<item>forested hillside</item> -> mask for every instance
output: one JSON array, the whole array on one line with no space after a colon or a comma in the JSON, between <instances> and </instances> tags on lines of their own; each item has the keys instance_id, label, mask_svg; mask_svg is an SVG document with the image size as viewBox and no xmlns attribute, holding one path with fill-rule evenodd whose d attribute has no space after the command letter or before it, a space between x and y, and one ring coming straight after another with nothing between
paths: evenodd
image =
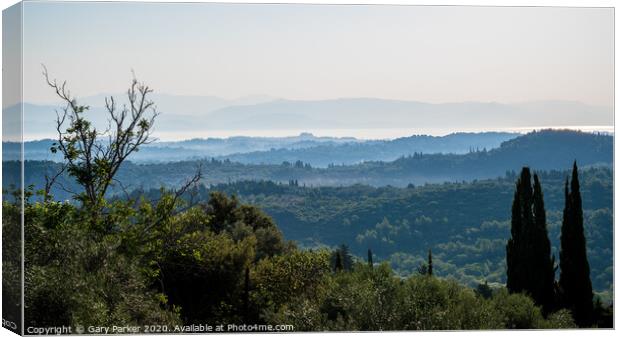
<instances>
[{"instance_id":1,"label":"forested hillside","mask_svg":"<svg viewBox=\"0 0 620 337\"><path fill-rule=\"evenodd\" d=\"M139 326L138 332L151 333L163 332L170 333L195 332L205 322L227 326L232 322L241 329L258 324L276 326L294 331L509 329L522 328L575 328L570 312L563 309L545 316L528 296L521 294L509 294L505 289L482 286L472 289L453 281L431 275L415 275L405 278L397 277L387 263L356 262L344 268L332 262L334 256L350 259L344 250L301 250L283 239L275 223L255 207L240 204L222 195L217 195L207 204L186 208L175 201L174 194L167 193L155 203L112 202L105 207L110 212L101 218L94 219L82 208L56 202L25 204L26 234L26 270L25 323L29 328L45 324L104 327L121 326ZM22 206L3 201L3 230L10 238L18 234L17 220ZM13 278L4 278L2 287L16 292L21 283ZM15 308L16 298L3 298L5 308ZM606 312L605 320L596 325L608 327L611 315ZM16 241L7 241L3 248L9 252Z\"/></svg>"},{"instance_id":2,"label":"forested hillside","mask_svg":"<svg viewBox=\"0 0 620 337\"><path fill-rule=\"evenodd\" d=\"M287 239L298 241L303 247L312 248L323 246L333 247L342 243L348 244L355 255L363 257L370 247L380 261L387 261L402 275L411 275L424 260L427 250L432 247L437 275L457 278L459 282L473 286L482 282L505 283L505 243L510 234L510 207L514 191L515 173L509 173L503 178L465 183L447 183L405 188L389 187L374 187L359 185L344 187L304 187L294 182L283 184L268 182L238 182L197 189L196 200L208 200L209 191L221 191L238 197L241 201L256 205L267 212L278 224ZM592 268L592 280L596 291L605 292L607 299L611 293L613 281L613 174L609 168L593 168L582 172L582 188L590 263ZM564 202L563 185L569 171L539 172L545 198L549 233L556 256L559 245L559 233ZM158 191L150 191L150 198L156 198Z\"/></svg>"},{"instance_id":3,"label":"forested hillside","mask_svg":"<svg viewBox=\"0 0 620 337\"><path fill-rule=\"evenodd\" d=\"M201 159L224 156L234 154L261 151L268 151L272 149L296 149L319 146L325 144L332 146L348 143L364 142L364 140L357 139L350 137L317 137L307 133L302 133L298 136L282 137L260 137L238 136L226 138L209 138L203 139L199 138L177 141L157 141L147 144L132 156L132 160L136 162L165 162L195 159ZM43 139L24 142L25 157L30 160L45 160L62 161L62 157L59 153L55 155L49 151L55 140L51 139ZM22 145L18 142L3 142L3 152L9 155L19 154Z\"/></svg>"},{"instance_id":4,"label":"forested hillside","mask_svg":"<svg viewBox=\"0 0 620 337\"><path fill-rule=\"evenodd\" d=\"M350 142L336 145L330 144L322 144L317 146L300 148L278 148L266 151L230 154L217 159L228 159L234 162L251 163L279 164L283 162L295 162L300 160L313 166L322 167L333 165L354 164L369 161L392 161L404 156L408 156L417 153L435 154L440 153L464 154L472 151L492 149L500 146L502 142L515 138L520 135L515 133L489 132L482 133L456 133L439 137L423 135L417 135L389 140L376 140L360 142Z\"/></svg>"},{"instance_id":5,"label":"forested hillside","mask_svg":"<svg viewBox=\"0 0 620 337\"><path fill-rule=\"evenodd\" d=\"M296 181L301 186L342 186L360 184L375 186L391 185L401 187L431 183L455 182L499 177L527 165L538 170L562 170L570 166L575 159L583 166L611 166L613 157L613 136L569 131L546 131L528 133L504 143L498 148L486 151L481 150L463 154L426 154L418 153L389 162L376 161L353 165L336 165L325 168L316 168L302 161L286 162L276 165L242 164L227 160L202 160L149 164L123 163L117 175L116 185L111 188L112 193L123 193L123 189L171 187L179 186L200 167L204 174L202 182L209 185L248 180L268 180L278 182ZM38 161L26 161L26 185L44 186L44 174L53 175L61 166L57 163ZM62 199L70 198L70 191L75 189L75 182L65 174L59 178L60 186L55 186L54 195ZM3 171L5 181L15 181L16 177L9 176L20 171L10 168L18 163L9 161L3 164L9 169Z\"/></svg>"}]
</instances>

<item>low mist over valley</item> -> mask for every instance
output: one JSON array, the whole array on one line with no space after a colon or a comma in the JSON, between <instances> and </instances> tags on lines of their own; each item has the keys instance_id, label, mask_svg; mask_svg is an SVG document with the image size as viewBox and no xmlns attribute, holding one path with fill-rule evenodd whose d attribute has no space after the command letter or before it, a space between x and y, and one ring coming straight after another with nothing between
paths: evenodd
<instances>
[{"instance_id":1,"label":"low mist over valley","mask_svg":"<svg viewBox=\"0 0 620 337\"><path fill-rule=\"evenodd\" d=\"M109 193L110 198L124 199L126 194L158 200L161 187L172 189L184 184L199 167L203 174L200 187L191 193L194 200L208 200L210 191L221 191L238 197L242 201L259 206L275 219L286 237L308 248L348 243L354 254L363 255L367 246L371 246L378 258L386 260L400 273L406 275L420 263L426 247L434 247L437 275L452 276L472 286L483 279L497 283L504 282L504 237L508 235L510 204L517 172L526 165L540 174L547 199L552 241L557 248L563 183L574 160L583 168L585 214L590 225L593 270L595 290L610 295L612 272L608 267L611 256L611 241L607 240L612 230L612 195L613 135L566 130L543 130L525 134L494 132L472 133L456 133L445 136L413 136L387 140L368 140L352 138L318 137L305 133L291 137L242 137L198 139L169 142L156 142L144 147L122 166ZM44 186L44 177L58 170L60 157L50 155L51 139L25 143L25 185ZM51 193L57 198L70 200L79 186L66 174L62 174ZM4 161L3 179L12 181L11 173L19 172L14 161ZM5 143L3 152L17 154L18 143Z\"/></svg>"}]
</instances>

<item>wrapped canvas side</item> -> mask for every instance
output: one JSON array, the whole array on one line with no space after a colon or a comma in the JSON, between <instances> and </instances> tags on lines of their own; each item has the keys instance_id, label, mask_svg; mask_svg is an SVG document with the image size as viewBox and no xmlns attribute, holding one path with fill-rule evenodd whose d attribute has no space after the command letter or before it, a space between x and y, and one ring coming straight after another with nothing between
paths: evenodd
<instances>
[{"instance_id":1,"label":"wrapped canvas side","mask_svg":"<svg viewBox=\"0 0 620 337\"><path fill-rule=\"evenodd\" d=\"M24 297L23 278L23 211L25 192L23 184L23 141L22 66L22 3L18 3L3 11L3 26L2 47L3 61L2 68L3 94L2 117L2 199L3 203L2 212L2 324L4 328L19 334L23 334L23 301Z\"/></svg>"}]
</instances>

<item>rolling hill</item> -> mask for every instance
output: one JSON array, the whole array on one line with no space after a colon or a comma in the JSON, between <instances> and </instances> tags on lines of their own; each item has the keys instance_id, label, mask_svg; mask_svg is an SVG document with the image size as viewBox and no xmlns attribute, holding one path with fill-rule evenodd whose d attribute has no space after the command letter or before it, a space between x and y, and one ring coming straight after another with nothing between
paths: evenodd
<instances>
[{"instance_id":1,"label":"rolling hill","mask_svg":"<svg viewBox=\"0 0 620 337\"><path fill-rule=\"evenodd\" d=\"M384 186L388 185L404 187L410 184L419 185L427 183L435 183L476 180L504 176L506 172L517 171L523 166L529 166L535 170L562 170L571 166L575 159L581 167L598 166L610 167L613 163L613 136L572 131L559 131L547 130L527 134L504 142L497 148L485 151L475 151L464 154L424 154L416 153L390 162L374 161L351 165L333 165L326 168L316 168L302 161L286 162L279 164L244 164L226 160L207 159L160 163L141 164L130 162L124 164L118 174L118 178L128 189L141 188L177 187L194 174L201 164L204 177L202 183L209 185L245 180L268 180L278 182L296 181L302 186L340 186L360 184L375 186ZM46 172L53 173L57 164L51 161L26 161L26 184L33 184L43 187L43 178ZM3 178L7 181L15 181L16 177L11 176L20 171L12 168L18 163L9 161L4 163ZM72 184L71 179L65 177L61 179L67 188ZM56 190L57 197L64 198L68 196L63 190Z\"/></svg>"},{"instance_id":2,"label":"rolling hill","mask_svg":"<svg viewBox=\"0 0 620 337\"><path fill-rule=\"evenodd\" d=\"M466 153L473 149L496 148L504 141L520 135L516 133L486 132L483 133L458 133L439 137L422 135L399 138L392 140L366 140L349 137L318 137L308 133L302 133L297 136L283 137L251 137L243 136L224 138L192 139L181 141L156 142L146 145L138 152L132 155L131 160L136 163L157 162L166 162L213 158L243 163L262 164L279 164L285 161L293 162L300 160L319 167L326 167L330 164L352 164L372 160L391 161L417 152L432 153ZM54 140L45 139L24 142L26 160L51 160L58 161L62 159L60 155L52 155L49 150ZM3 142L4 155L11 157L19 156L21 145L17 142Z\"/></svg>"}]
</instances>

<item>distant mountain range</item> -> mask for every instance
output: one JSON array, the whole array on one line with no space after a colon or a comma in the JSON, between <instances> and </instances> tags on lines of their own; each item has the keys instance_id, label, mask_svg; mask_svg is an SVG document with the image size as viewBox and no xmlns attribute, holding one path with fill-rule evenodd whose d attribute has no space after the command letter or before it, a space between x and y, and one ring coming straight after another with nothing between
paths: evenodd
<instances>
[{"instance_id":1,"label":"distant mountain range","mask_svg":"<svg viewBox=\"0 0 620 337\"><path fill-rule=\"evenodd\" d=\"M510 104L473 102L434 104L420 102L391 100L368 98L345 99L310 101L280 100L248 106L233 106L214 111L209 116L212 122L209 128L227 128L231 126L272 129L287 128L303 125L309 128L369 128L436 127L460 129L473 128L497 128L510 127L590 125L613 125L613 109L590 106L578 102L550 101L533 102L521 104Z\"/></svg>"},{"instance_id":2,"label":"distant mountain range","mask_svg":"<svg viewBox=\"0 0 620 337\"><path fill-rule=\"evenodd\" d=\"M136 163L157 162L165 162L196 159L213 158L243 163L263 164L280 164L285 161L292 162L300 160L317 167L326 167L331 164L352 164L368 161L391 161L403 156L419 153L466 153L470 151L496 148L504 141L517 137L520 134L512 133L485 132L487 133L457 133L439 137L422 135L417 135L389 140L362 140L350 137L317 137L309 133L303 133L297 136L287 137L241 137L196 139L174 142L156 142L145 146L131 156L131 160ZM53 155L49 150L54 140L46 139L25 142L25 159L30 160L62 160L61 154ZM8 158L18 157L21 147L19 142L3 142L4 155Z\"/></svg>"},{"instance_id":3,"label":"distant mountain range","mask_svg":"<svg viewBox=\"0 0 620 337\"><path fill-rule=\"evenodd\" d=\"M331 143L319 144L311 147L295 148L278 148L267 151L260 151L244 153L238 153L219 157L218 159L227 159L234 162L247 163L279 164L283 162L291 162L302 161L316 167L326 167L330 165L348 165L371 161L392 161L404 156L412 155L416 153L437 154L463 154L480 150L488 150L499 147L501 143L519 136L517 133L486 132L482 133L457 133L441 136L416 135L408 137L403 137L392 140L376 140L361 142L349 142L337 144Z\"/></svg>"},{"instance_id":4,"label":"distant mountain range","mask_svg":"<svg viewBox=\"0 0 620 337\"><path fill-rule=\"evenodd\" d=\"M576 126L613 126L613 108L593 106L577 102L565 101L542 101L512 104L489 102L470 102L435 104L413 101L394 100L371 98L350 98L310 101L277 99L266 96L255 96L232 100L208 96L180 96L159 94L152 97L162 113L156 122L156 133L177 135L182 139L184 133L200 134L204 138L211 137L210 132L235 131L240 134L248 130L315 130L344 129L437 128L457 130L499 130L504 128ZM24 120L27 139L51 138L54 134L55 106L24 103ZM83 98L81 102L92 107L86 116L96 124L104 128L107 118L103 107L104 95ZM19 119L15 118L20 106L5 107L5 129L18 127Z\"/></svg>"},{"instance_id":5,"label":"distant mountain range","mask_svg":"<svg viewBox=\"0 0 620 337\"><path fill-rule=\"evenodd\" d=\"M302 133L298 136L284 137L247 137L243 136L224 138L193 139L170 142L156 142L145 145L139 151L132 154L131 160L135 162L163 162L220 157L233 154L267 151L274 149L298 149L319 146L325 144L332 146L344 144L363 142L363 140L347 137L338 138L334 137L317 137L308 133ZM51 139L40 140L24 142L25 160L49 160L58 161L62 159L60 154L53 155L49 149L55 141ZM3 142L3 153L6 158L17 158L21 149L20 142Z\"/></svg>"}]
</instances>

